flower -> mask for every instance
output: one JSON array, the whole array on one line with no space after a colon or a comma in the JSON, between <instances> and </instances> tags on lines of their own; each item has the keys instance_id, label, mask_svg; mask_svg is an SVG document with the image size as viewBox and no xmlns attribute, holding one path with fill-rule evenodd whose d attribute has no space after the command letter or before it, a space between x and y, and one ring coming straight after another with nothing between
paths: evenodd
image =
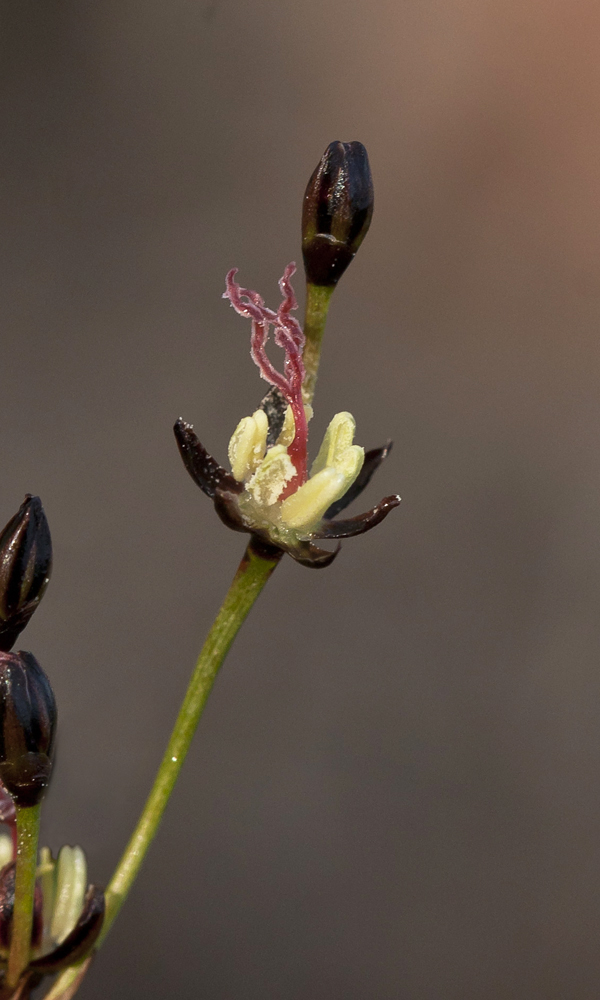
<instances>
[{"instance_id":1,"label":"flower","mask_svg":"<svg viewBox=\"0 0 600 1000\"><path fill-rule=\"evenodd\" d=\"M32 936L32 956L28 971L36 977L53 973L79 960L90 950L101 930L104 914L104 894L99 887L87 884L87 864L82 848L64 845L55 860L48 848L41 848L37 871ZM0 968L7 962L10 945L15 883L15 866L13 840L9 834L0 834L0 862L3 866L0 872Z\"/></svg>"},{"instance_id":2,"label":"flower","mask_svg":"<svg viewBox=\"0 0 600 1000\"><path fill-rule=\"evenodd\" d=\"M261 295L236 283L236 268L227 273L225 296L239 315L251 319L251 355L262 377L273 386L254 413L240 421L231 438L228 449L231 473L222 468L200 443L191 426L180 419L173 428L185 466L197 485L213 500L219 517L232 529L249 533L276 552L286 552L303 565L319 568L330 564L340 550L326 551L313 544L315 540L345 538L365 532L380 522L401 500L396 494L385 498L367 513L347 520L333 519L360 494L390 450L391 442L366 454L363 448L353 443L356 422L349 412L338 413L331 420L317 456L308 474L308 425L313 409L303 398L304 367L302 357L305 336L298 322L290 313L298 307L290 280L296 268L293 262L286 267L279 284L283 300L276 312L266 307ZM265 351L271 326L274 330L274 343L285 351L284 372L276 371Z\"/></svg>"}]
</instances>

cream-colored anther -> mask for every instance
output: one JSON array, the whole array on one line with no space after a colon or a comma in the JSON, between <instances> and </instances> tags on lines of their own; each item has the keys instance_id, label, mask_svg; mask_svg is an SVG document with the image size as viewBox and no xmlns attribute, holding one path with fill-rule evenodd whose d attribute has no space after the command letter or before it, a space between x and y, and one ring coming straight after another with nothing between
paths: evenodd
<instances>
[{"instance_id":1,"label":"cream-colored anther","mask_svg":"<svg viewBox=\"0 0 600 1000\"><path fill-rule=\"evenodd\" d=\"M320 449L311 469L311 476L330 466L335 466L344 452L352 445L354 437L356 425L352 414L346 411L342 411L334 416L327 429Z\"/></svg>"},{"instance_id":2,"label":"cream-colored anther","mask_svg":"<svg viewBox=\"0 0 600 1000\"><path fill-rule=\"evenodd\" d=\"M281 431L277 440L277 444L287 447L292 443L295 435L295 423L291 407L289 405L285 411L284 422Z\"/></svg>"},{"instance_id":3,"label":"cream-colored anther","mask_svg":"<svg viewBox=\"0 0 600 1000\"><path fill-rule=\"evenodd\" d=\"M345 480L343 475L332 468L326 468L312 477L293 494L284 501L281 506L281 517L285 525L291 528L309 530L319 521L329 506L343 491Z\"/></svg>"},{"instance_id":4,"label":"cream-colored anther","mask_svg":"<svg viewBox=\"0 0 600 1000\"><path fill-rule=\"evenodd\" d=\"M265 454L268 429L268 419L265 412L259 409L252 416L243 418L236 428L229 442L228 454L233 476L241 483L253 475Z\"/></svg>"},{"instance_id":5,"label":"cream-colored anther","mask_svg":"<svg viewBox=\"0 0 600 1000\"><path fill-rule=\"evenodd\" d=\"M85 856L83 850L79 847L63 846L59 852L56 869L56 891L55 902L51 922L51 936L58 945L65 939L74 927L81 913L87 884L87 869Z\"/></svg>"},{"instance_id":6,"label":"cream-colored anther","mask_svg":"<svg viewBox=\"0 0 600 1000\"><path fill-rule=\"evenodd\" d=\"M292 443L295 435L295 423L291 407L289 405L285 412L284 421L282 429L276 443L281 444L287 447ZM304 409L307 422L311 420L313 416L313 407L309 404L305 404Z\"/></svg>"},{"instance_id":7,"label":"cream-colored anther","mask_svg":"<svg viewBox=\"0 0 600 1000\"><path fill-rule=\"evenodd\" d=\"M285 486L296 474L296 470L283 445L274 445L267 453L256 472L247 485L247 490L257 505L261 507L266 507L276 503Z\"/></svg>"},{"instance_id":8,"label":"cream-colored anther","mask_svg":"<svg viewBox=\"0 0 600 1000\"><path fill-rule=\"evenodd\" d=\"M0 835L0 868L4 867L7 864L12 861L13 855L13 848L11 834L4 834L4 833Z\"/></svg>"},{"instance_id":9,"label":"cream-colored anther","mask_svg":"<svg viewBox=\"0 0 600 1000\"><path fill-rule=\"evenodd\" d=\"M340 455L336 457L333 464L334 469L344 475L346 483L344 491L345 493L355 480L361 470L364 463L364 448L357 445L352 445L344 450Z\"/></svg>"},{"instance_id":10,"label":"cream-colored anther","mask_svg":"<svg viewBox=\"0 0 600 1000\"><path fill-rule=\"evenodd\" d=\"M299 530L309 531L317 525L330 505L343 496L358 476L364 461L364 449L359 446L351 446L345 448L341 456L337 458L335 466L329 466L314 475L291 496L281 504L281 518L286 526Z\"/></svg>"}]
</instances>

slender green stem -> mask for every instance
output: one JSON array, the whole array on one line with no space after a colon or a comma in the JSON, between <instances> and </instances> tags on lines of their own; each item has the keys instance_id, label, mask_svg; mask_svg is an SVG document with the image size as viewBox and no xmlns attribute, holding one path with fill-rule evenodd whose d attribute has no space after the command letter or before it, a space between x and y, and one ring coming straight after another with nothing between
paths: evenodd
<instances>
[{"instance_id":1,"label":"slender green stem","mask_svg":"<svg viewBox=\"0 0 600 1000\"><path fill-rule=\"evenodd\" d=\"M177 718L173 731L150 793L136 827L106 891L106 912L102 932L97 947L101 944L124 903L155 834L186 756L199 720L219 669L240 627L280 559L281 553L262 555L256 551L250 543L200 654ZM44 1000L65 1000L73 996L85 973L83 961L63 971Z\"/></svg>"},{"instance_id":2,"label":"slender green stem","mask_svg":"<svg viewBox=\"0 0 600 1000\"><path fill-rule=\"evenodd\" d=\"M249 546L200 654L176 721L175 726L151 791L132 837L110 882L106 894L106 911L101 940L105 937L120 909L138 872L146 852L155 834L188 750L202 712L219 669L239 629L279 560L279 556L268 559L256 554Z\"/></svg>"},{"instance_id":3,"label":"slender green stem","mask_svg":"<svg viewBox=\"0 0 600 1000\"><path fill-rule=\"evenodd\" d=\"M335 286L318 286L308 282L307 287L304 331L306 339L303 355L303 359L306 373L303 387L304 403L311 403L314 395L321 350L322 340L330 302Z\"/></svg>"},{"instance_id":4,"label":"slender green stem","mask_svg":"<svg viewBox=\"0 0 600 1000\"><path fill-rule=\"evenodd\" d=\"M17 841L17 850L14 906L7 978L8 987L15 988L28 963L30 955L32 933L40 815L41 804L29 807L17 806L16 813Z\"/></svg>"}]
</instances>

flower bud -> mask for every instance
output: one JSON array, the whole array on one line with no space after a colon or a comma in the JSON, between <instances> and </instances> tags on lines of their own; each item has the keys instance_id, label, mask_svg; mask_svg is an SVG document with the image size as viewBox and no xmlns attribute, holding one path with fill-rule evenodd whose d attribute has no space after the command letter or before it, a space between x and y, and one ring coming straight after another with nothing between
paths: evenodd
<instances>
[{"instance_id":1,"label":"flower bud","mask_svg":"<svg viewBox=\"0 0 600 1000\"><path fill-rule=\"evenodd\" d=\"M9 650L29 620L43 596L51 572L52 552L49 527L39 498L27 495L19 510L8 523L0 535L0 650Z\"/></svg>"},{"instance_id":2,"label":"flower bud","mask_svg":"<svg viewBox=\"0 0 600 1000\"><path fill-rule=\"evenodd\" d=\"M321 286L334 286L351 262L369 228L373 211L373 184L366 149L360 142L342 143L338 141L329 145L308 184L304 197L302 219L302 246L307 282Z\"/></svg>"},{"instance_id":3,"label":"flower bud","mask_svg":"<svg viewBox=\"0 0 600 1000\"><path fill-rule=\"evenodd\" d=\"M47 676L31 653L21 652L0 652L0 779L17 806L33 806L41 800L49 783L51 773L57 715L54 695Z\"/></svg>"}]
</instances>

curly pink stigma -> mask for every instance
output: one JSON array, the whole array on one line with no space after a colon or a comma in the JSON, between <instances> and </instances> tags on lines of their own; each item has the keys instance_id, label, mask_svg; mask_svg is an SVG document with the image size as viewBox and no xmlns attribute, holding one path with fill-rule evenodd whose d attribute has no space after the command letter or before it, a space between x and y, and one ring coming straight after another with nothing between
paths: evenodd
<instances>
[{"instance_id":1,"label":"curly pink stigma","mask_svg":"<svg viewBox=\"0 0 600 1000\"><path fill-rule=\"evenodd\" d=\"M290 280L296 269L296 263L288 264L279 283L283 299L276 313L266 307L263 298L256 292L242 287L234 280L238 269L231 269L226 276L226 291L222 297L228 298L238 314L252 320L251 345L251 355L264 379L279 389L291 408L295 424L295 437L288 449L288 453L297 471L297 475L286 488L285 495L289 495L307 480L307 445L308 431L302 396L302 387L305 371L302 359L305 337L300 324L289 312L298 308L296 299ZM280 373L273 366L266 353L266 346L271 325L274 327L274 342L285 351L284 372Z\"/></svg>"}]
</instances>

